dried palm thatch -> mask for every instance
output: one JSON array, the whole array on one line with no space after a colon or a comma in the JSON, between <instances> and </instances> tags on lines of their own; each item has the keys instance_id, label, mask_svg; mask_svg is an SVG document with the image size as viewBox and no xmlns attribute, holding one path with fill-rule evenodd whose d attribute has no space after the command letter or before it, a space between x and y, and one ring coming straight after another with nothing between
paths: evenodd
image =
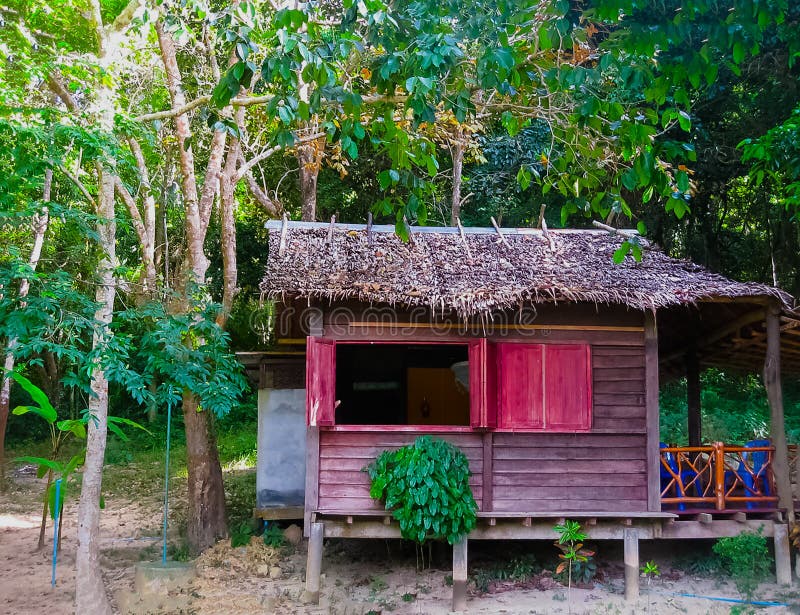
<instances>
[{"instance_id":1,"label":"dried palm thatch","mask_svg":"<svg viewBox=\"0 0 800 615\"><path fill-rule=\"evenodd\" d=\"M273 221L267 225L270 230L267 273L259 288L267 297L324 299L333 302L352 300L407 308L423 306L437 312L454 312L466 319L528 303L563 302L591 302L597 304L621 304L640 311L723 299L775 297L790 307L793 298L780 290L762 284L735 282L690 262L671 258L653 246L646 246L641 263L628 256L622 264L615 265L611 258L623 240L607 231L583 230L538 231L531 229L465 229L463 235L453 228L412 229L411 241L405 243L394 234L394 227L378 226L372 227Z\"/></svg>"}]
</instances>

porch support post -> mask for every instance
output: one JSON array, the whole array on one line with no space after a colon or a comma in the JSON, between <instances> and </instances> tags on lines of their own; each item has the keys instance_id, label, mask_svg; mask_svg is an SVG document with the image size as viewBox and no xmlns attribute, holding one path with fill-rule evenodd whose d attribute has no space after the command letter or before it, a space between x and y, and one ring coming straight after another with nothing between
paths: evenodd
<instances>
[{"instance_id":1,"label":"porch support post","mask_svg":"<svg viewBox=\"0 0 800 615\"><path fill-rule=\"evenodd\" d=\"M659 432L659 365L657 323L655 313L647 310L644 315L645 325L645 375L646 385L645 394L646 416L646 439L648 486L648 512L660 512L661 504Z\"/></svg>"},{"instance_id":2,"label":"porch support post","mask_svg":"<svg viewBox=\"0 0 800 615\"><path fill-rule=\"evenodd\" d=\"M689 446L700 446L702 439L701 416L701 395L700 372L699 362L695 345L692 343L687 352L685 359L686 368L687 388L688 430L688 436Z\"/></svg>"},{"instance_id":3,"label":"porch support post","mask_svg":"<svg viewBox=\"0 0 800 615\"><path fill-rule=\"evenodd\" d=\"M465 611L467 599L467 545L468 543L466 535L461 540L453 545L453 584L452 607L452 611Z\"/></svg>"},{"instance_id":4,"label":"porch support post","mask_svg":"<svg viewBox=\"0 0 800 615\"><path fill-rule=\"evenodd\" d=\"M320 581L322 557L323 546L324 524L316 522L311 524L307 557L306 578L306 589L304 599L306 603L319 604L320 596Z\"/></svg>"},{"instance_id":5,"label":"porch support post","mask_svg":"<svg viewBox=\"0 0 800 615\"><path fill-rule=\"evenodd\" d=\"M775 451L772 467L779 499L778 506L787 511L787 519L790 524L794 523L795 519L792 496L792 490L784 418L781 375L780 320L781 309L779 304L775 301L768 307L766 319L767 345L766 356L763 375L771 412L770 431L770 439Z\"/></svg>"},{"instance_id":6,"label":"porch support post","mask_svg":"<svg viewBox=\"0 0 800 615\"><path fill-rule=\"evenodd\" d=\"M792 576L790 550L790 546L788 534L788 525L777 522L774 526L774 540L776 573L776 579L778 584L783 585L790 585L792 581Z\"/></svg>"},{"instance_id":7,"label":"porch support post","mask_svg":"<svg viewBox=\"0 0 800 615\"><path fill-rule=\"evenodd\" d=\"M623 530L624 544L624 588L625 600L635 602L639 597L639 559L638 536L636 529L632 528L627 528Z\"/></svg>"}]
</instances>

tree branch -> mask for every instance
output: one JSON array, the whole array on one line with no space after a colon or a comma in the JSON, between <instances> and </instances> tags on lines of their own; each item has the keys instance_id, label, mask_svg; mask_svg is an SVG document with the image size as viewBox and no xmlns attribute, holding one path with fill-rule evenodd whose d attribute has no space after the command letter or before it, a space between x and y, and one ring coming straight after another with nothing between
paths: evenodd
<instances>
[{"instance_id":1,"label":"tree branch","mask_svg":"<svg viewBox=\"0 0 800 615\"><path fill-rule=\"evenodd\" d=\"M96 204L95 199L91 194L86 187L76 176L69 172L63 164L58 164L57 166L60 171L76 186L85 198L92 204Z\"/></svg>"}]
</instances>

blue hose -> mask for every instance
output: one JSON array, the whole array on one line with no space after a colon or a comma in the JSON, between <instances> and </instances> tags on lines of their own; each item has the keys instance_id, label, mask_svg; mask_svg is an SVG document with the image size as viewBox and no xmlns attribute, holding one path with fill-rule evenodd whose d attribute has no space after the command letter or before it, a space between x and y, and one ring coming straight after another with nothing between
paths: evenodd
<instances>
[{"instance_id":1,"label":"blue hose","mask_svg":"<svg viewBox=\"0 0 800 615\"><path fill-rule=\"evenodd\" d=\"M55 482L55 488L54 517L54 537L52 563L51 582L51 587L55 587L56 583L56 573L59 533L60 502L61 500L61 487L62 479L58 478Z\"/></svg>"},{"instance_id":2,"label":"blue hose","mask_svg":"<svg viewBox=\"0 0 800 615\"><path fill-rule=\"evenodd\" d=\"M663 595L667 595L683 597L704 599L728 603L742 604L755 606L770 607L789 607L790 605L782 602L768 601L750 601L739 599L720 597L698 595L689 593L671 592L653 592Z\"/></svg>"},{"instance_id":3,"label":"blue hose","mask_svg":"<svg viewBox=\"0 0 800 615\"><path fill-rule=\"evenodd\" d=\"M771 601L750 601L739 599L701 595L681 592L671 592L655 591L648 589L647 593L668 596L684 597L709 600L721 602L766 607L787 607L792 606L787 603ZM603 587L603 584L597 583L596 586Z\"/></svg>"},{"instance_id":4,"label":"blue hose","mask_svg":"<svg viewBox=\"0 0 800 615\"><path fill-rule=\"evenodd\" d=\"M168 412L167 421L165 468L164 501L163 534L162 565L166 565L167 555L167 536L168 514L169 478L170 454L171 417L172 411L172 404L168 402L167 407Z\"/></svg>"}]
</instances>

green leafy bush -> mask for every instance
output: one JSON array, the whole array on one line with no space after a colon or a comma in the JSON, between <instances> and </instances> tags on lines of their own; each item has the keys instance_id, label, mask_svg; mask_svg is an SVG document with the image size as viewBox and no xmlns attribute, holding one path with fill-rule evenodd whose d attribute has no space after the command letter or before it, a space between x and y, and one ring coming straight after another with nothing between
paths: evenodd
<instances>
[{"instance_id":1,"label":"green leafy bush","mask_svg":"<svg viewBox=\"0 0 800 615\"><path fill-rule=\"evenodd\" d=\"M364 469L371 478L370 497L383 501L387 510L392 511L395 519L399 522L402 537L422 544L431 539L445 539L453 545L475 527L477 506L468 482L470 474L468 460L458 448L445 441L427 436L419 436L413 444L393 451L383 451L375 461Z\"/></svg>"},{"instance_id":2,"label":"green leafy bush","mask_svg":"<svg viewBox=\"0 0 800 615\"><path fill-rule=\"evenodd\" d=\"M725 568L730 574L738 590L746 599L750 600L759 584L767 579L774 564L774 560L769 551L766 538L762 535L760 528L758 532L743 532L737 536L722 538L717 541L713 547L713 552L720 557Z\"/></svg>"},{"instance_id":3,"label":"green leafy bush","mask_svg":"<svg viewBox=\"0 0 800 615\"><path fill-rule=\"evenodd\" d=\"M274 523L269 525L263 534L263 541L266 546L277 548L283 548L286 544L286 540L282 529Z\"/></svg>"}]
</instances>

